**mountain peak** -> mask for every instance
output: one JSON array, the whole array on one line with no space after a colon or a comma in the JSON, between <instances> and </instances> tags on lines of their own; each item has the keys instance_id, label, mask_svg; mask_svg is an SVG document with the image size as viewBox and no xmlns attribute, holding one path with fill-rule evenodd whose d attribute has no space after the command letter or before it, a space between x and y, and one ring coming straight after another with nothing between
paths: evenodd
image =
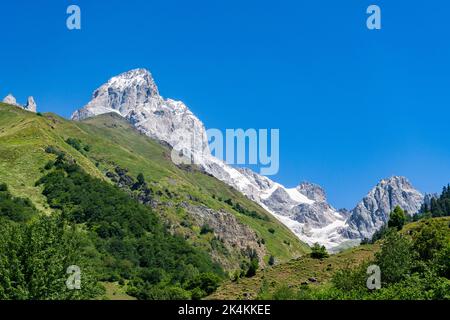
<instances>
[{"instance_id":1,"label":"mountain peak","mask_svg":"<svg viewBox=\"0 0 450 320\"><path fill-rule=\"evenodd\" d=\"M407 178L402 176L394 176L389 178L381 180L363 199L352 211L348 221L350 229L346 231L349 238L371 238L375 231L379 229L388 222L390 212L392 212L396 206L400 206L402 209L407 211L410 216L418 212L424 200L424 195L414 188Z\"/></svg>"},{"instance_id":2,"label":"mountain peak","mask_svg":"<svg viewBox=\"0 0 450 320\"><path fill-rule=\"evenodd\" d=\"M138 68L123 73L116 76L112 78L104 85L98 89L94 93L94 98L96 93L102 89L102 88L107 87L118 90L124 90L131 87L139 87L146 90L146 94L149 96L158 96L159 92L156 84L149 70L142 68Z\"/></svg>"},{"instance_id":3,"label":"mountain peak","mask_svg":"<svg viewBox=\"0 0 450 320\"><path fill-rule=\"evenodd\" d=\"M402 176L392 176L392 177L384 179L381 180L376 187L385 187L390 186L399 189L414 189L412 185L408 179L406 177Z\"/></svg>"},{"instance_id":4,"label":"mountain peak","mask_svg":"<svg viewBox=\"0 0 450 320\"><path fill-rule=\"evenodd\" d=\"M296 190L310 199L315 201L322 202L326 202L326 194L323 188L320 186L316 184L305 181L301 182L296 188Z\"/></svg>"},{"instance_id":5,"label":"mountain peak","mask_svg":"<svg viewBox=\"0 0 450 320\"><path fill-rule=\"evenodd\" d=\"M125 117L138 108L145 105L149 106L154 105L156 101L162 100L155 82L151 74L147 69L140 68L128 71L113 77L93 92L92 99L86 106L81 109L76 111L72 116L72 120L82 120L96 115L113 112L120 114Z\"/></svg>"}]
</instances>

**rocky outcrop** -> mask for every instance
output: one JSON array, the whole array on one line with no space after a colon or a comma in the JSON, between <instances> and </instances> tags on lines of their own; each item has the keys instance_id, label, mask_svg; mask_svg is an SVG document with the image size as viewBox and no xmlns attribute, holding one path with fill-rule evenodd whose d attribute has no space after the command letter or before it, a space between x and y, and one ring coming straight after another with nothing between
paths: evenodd
<instances>
[{"instance_id":1,"label":"rocky outcrop","mask_svg":"<svg viewBox=\"0 0 450 320\"><path fill-rule=\"evenodd\" d=\"M309 198L309 199L320 202L326 202L326 196L325 192L322 187L319 186L319 185L308 182L302 182L296 189L302 194Z\"/></svg>"},{"instance_id":2,"label":"rocky outcrop","mask_svg":"<svg viewBox=\"0 0 450 320\"><path fill-rule=\"evenodd\" d=\"M414 188L408 180L404 177L394 176L395 177L383 180L372 189L352 211L348 221L349 228L342 231L345 236L352 239L358 239L371 238L375 231L379 229L388 222L390 213L398 205L410 215L417 213L420 209L424 201L424 196Z\"/></svg>"},{"instance_id":3,"label":"rocky outcrop","mask_svg":"<svg viewBox=\"0 0 450 320\"><path fill-rule=\"evenodd\" d=\"M2 102L6 104L12 105L18 107L19 107L25 110L36 113L37 109L37 106L35 102L33 97L31 95L27 100L27 102L25 106L18 104L16 99L12 94L8 94L3 100Z\"/></svg>"},{"instance_id":4,"label":"rocky outcrop","mask_svg":"<svg viewBox=\"0 0 450 320\"><path fill-rule=\"evenodd\" d=\"M3 103L4 103L15 106L20 106L17 102L16 98L11 94L9 94L3 99Z\"/></svg>"},{"instance_id":5,"label":"rocky outcrop","mask_svg":"<svg viewBox=\"0 0 450 320\"><path fill-rule=\"evenodd\" d=\"M184 208L189 212L191 217L193 217L197 225L202 226L208 226L229 252L239 252L243 257L250 258L256 253L258 257L260 266L266 265L263 259L267 253L265 247L254 231L247 226L239 222L234 215L224 210L216 211L203 206L196 206L188 204L184 204Z\"/></svg>"},{"instance_id":6,"label":"rocky outcrop","mask_svg":"<svg viewBox=\"0 0 450 320\"><path fill-rule=\"evenodd\" d=\"M37 106L33 97L31 96L29 97L28 97L26 105L24 107L25 110L36 113L37 109Z\"/></svg>"}]
</instances>

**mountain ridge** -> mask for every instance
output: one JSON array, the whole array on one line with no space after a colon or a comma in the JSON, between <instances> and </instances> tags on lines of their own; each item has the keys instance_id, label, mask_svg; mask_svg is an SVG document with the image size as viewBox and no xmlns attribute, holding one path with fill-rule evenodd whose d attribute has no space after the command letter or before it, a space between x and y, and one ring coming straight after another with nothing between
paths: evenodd
<instances>
[{"instance_id":1,"label":"mountain ridge","mask_svg":"<svg viewBox=\"0 0 450 320\"><path fill-rule=\"evenodd\" d=\"M91 101L72 115L72 120L82 120L96 115L113 112L122 116L141 132L153 138L163 141L193 157L201 168L213 176L238 190L250 199L262 206L288 227L303 241L311 245L316 242L324 245L330 250L348 242L354 243L375 232L381 221L385 221L393 205L375 204L366 210L358 209L358 205L349 213L333 208L326 200L325 192L320 186L307 182L293 188L288 188L248 169L237 169L212 156L208 147L208 139L204 125L189 109L183 102L164 98L159 95L159 91L151 73L145 69L135 69L113 77L93 92ZM405 205L407 210L417 208L416 202L420 199L419 192L415 192L415 196L402 198L403 186L410 186L406 183L394 185L392 189L398 188L399 192L393 192L396 196L396 202ZM357 229L362 226L366 227L363 233ZM384 202L385 198L378 198L374 200ZM370 199L370 191L365 200ZM383 212L376 212L378 207ZM410 199L415 203L409 204Z\"/></svg>"},{"instance_id":2,"label":"mountain ridge","mask_svg":"<svg viewBox=\"0 0 450 320\"><path fill-rule=\"evenodd\" d=\"M137 194L136 198L146 204L153 207L170 227L171 232L180 235L209 253L229 272L240 269L243 261L249 262L251 248L257 252L260 266L264 266L272 255L281 263L309 252L309 248L298 240L293 233L262 208L222 182L195 168L180 168L170 161L170 150L167 146L141 133L122 117L116 114L105 114L79 122L69 121L55 114L47 113L40 115L28 112L14 106L0 104L0 180L7 183L14 195L30 198L40 210L48 214L52 213L43 196L40 188L35 186L35 182L42 176L43 168L50 162L56 160L45 150L50 146L59 149L76 161L90 176L116 184L132 195L136 177L141 173L145 176L149 188L141 194ZM233 229L227 237L223 228L217 227L216 220L226 221L228 227ZM204 234L200 233L204 223L216 226ZM89 150L77 149L70 144L70 140L77 142ZM205 212L211 212L214 220L204 218ZM116 177L120 178L120 184L113 181ZM224 201L232 200L233 207ZM122 181L129 181L129 185L123 184ZM274 235L268 230L274 230Z\"/></svg>"}]
</instances>

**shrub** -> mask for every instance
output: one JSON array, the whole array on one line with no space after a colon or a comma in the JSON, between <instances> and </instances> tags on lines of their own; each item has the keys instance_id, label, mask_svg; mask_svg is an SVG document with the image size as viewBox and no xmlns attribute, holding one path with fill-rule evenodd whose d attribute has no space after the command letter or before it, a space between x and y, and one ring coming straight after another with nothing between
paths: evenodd
<instances>
[{"instance_id":1,"label":"shrub","mask_svg":"<svg viewBox=\"0 0 450 320\"><path fill-rule=\"evenodd\" d=\"M208 225L209 224L205 224L201 227L200 234L203 235L210 233L213 233L214 231L215 230Z\"/></svg>"},{"instance_id":2,"label":"shrub","mask_svg":"<svg viewBox=\"0 0 450 320\"><path fill-rule=\"evenodd\" d=\"M382 271L382 282L386 284L397 282L402 280L410 273L413 262L413 255L411 243L409 239L395 231L393 228L387 234L381 246L381 251L375 254L376 259L375 263L379 266Z\"/></svg>"},{"instance_id":3,"label":"shrub","mask_svg":"<svg viewBox=\"0 0 450 320\"><path fill-rule=\"evenodd\" d=\"M250 263L249 268L247 271L246 276L247 277L251 277L255 276L257 271L259 267L259 262L258 258L253 258Z\"/></svg>"},{"instance_id":4,"label":"shrub","mask_svg":"<svg viewBox=\"0 0 450 320\"><path fill-rule=\"evenodd\" d=\"M311 249L312 249L311 256L312 258L317 259L323 259L329 257L329 255L325 247L320 245L321 244L315 243Z\"/></svg>"},{"instance_id":5,"label":"shrub","mask_svg":"<svg viewBox=\"0 0 450 320\"><path fill-rule=\"evenodd\" d=\"M271 255L268 262L269 265L272 266L275 264L275 259L273 255Z\"/></svg>"}]
</instances>

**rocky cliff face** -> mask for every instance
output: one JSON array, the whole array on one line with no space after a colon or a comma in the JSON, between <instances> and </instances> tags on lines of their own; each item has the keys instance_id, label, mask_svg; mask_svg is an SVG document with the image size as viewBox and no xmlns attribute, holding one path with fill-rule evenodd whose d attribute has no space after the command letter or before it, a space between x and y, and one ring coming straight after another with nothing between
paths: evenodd
<instances>
[{"instance_id":1,"label":"rocky cliff face","mask_svg":"<svg viewBox=\"0 0 450 320\"><path fill-rule=\"evenodd\" d=\"M243 257L249 258L254 255L258 257L260 266L265 266L265 263L263 259L267 253L265 247L261 242L256 233L247 226L239 222L234 215L226 211L216 211L203 206L196 206L185 204L184 207L190 214L199 226L207 225L211 230L211 231L224 246L228 252L237 252ZM218 253L215 257L223 265L227 263ZM229 269L235 268L236 269L240 266L229 266Z\"/></svg>"},{"instance_id":2,"label":"rocky cliff face","mask_svg":"<svg viewBox=\"0 0 450 320\"><path fill-rule=\"evenodd\" d=\"M324 202L326 201L326 197L325 192L320 186L309 182L303 182L295 189L298 189L296 190L310 199L320 202Z\"/></svg>"},{"instance_id":3,"label":"rocky cliff face","mask_svg":"<svg viewBox=\"0 0 450 320\"><path fill-rule=\"evenodd\" d=\"M207 137L204 125L187 107L183 102L162 98L150 73L144 69L135 69L112 78L93 93L92 100L84 107L73 114L72 119L80 120L100 114L115 112L125 118L144 134L167 143L176 149L196 160L196 163L208 173L238 190L263 207L291 229L299 238L309 244L317 242L331 249L341 246L345 242L364 238L369 236L386 221L389 213L397 204L412 214L420 207L423 196L413 188L406 179L400 177L384 180L352 211L337 210L327 203L325 192L320 186L305 182L294 188L288 188L248 169L237 169L212 156L209 151Z\"/></svg>"},{"instance_id":4,"label":"rocky cliff face","mask_svg":"<svg viewBox=\"0 0 450 320\"><path fill-rule=\"evenodd\" d=\"M27 103L24 107L24 109L29 111L32 112L36 112L37 110L37 106L35 101L33 97L31 96L27 99Z\"/></svg>"},{"instance_id":5,"label":"rocky cliff face","mask_svg":"<svg viewBox=\"0 0 450 320\"><path fill-rule=\"evenodd\" d=\"M348 221L349 228L341 232L346 236L350 238L357 239L370 238L374 232L386 224L389 219L389 213L398 205L410 215L417 213L424 201L424 196L414 188L408 180L404 177L393 176L392 178L383 180L372 189L352 211Z\"/></svg>"}]
</instances>

